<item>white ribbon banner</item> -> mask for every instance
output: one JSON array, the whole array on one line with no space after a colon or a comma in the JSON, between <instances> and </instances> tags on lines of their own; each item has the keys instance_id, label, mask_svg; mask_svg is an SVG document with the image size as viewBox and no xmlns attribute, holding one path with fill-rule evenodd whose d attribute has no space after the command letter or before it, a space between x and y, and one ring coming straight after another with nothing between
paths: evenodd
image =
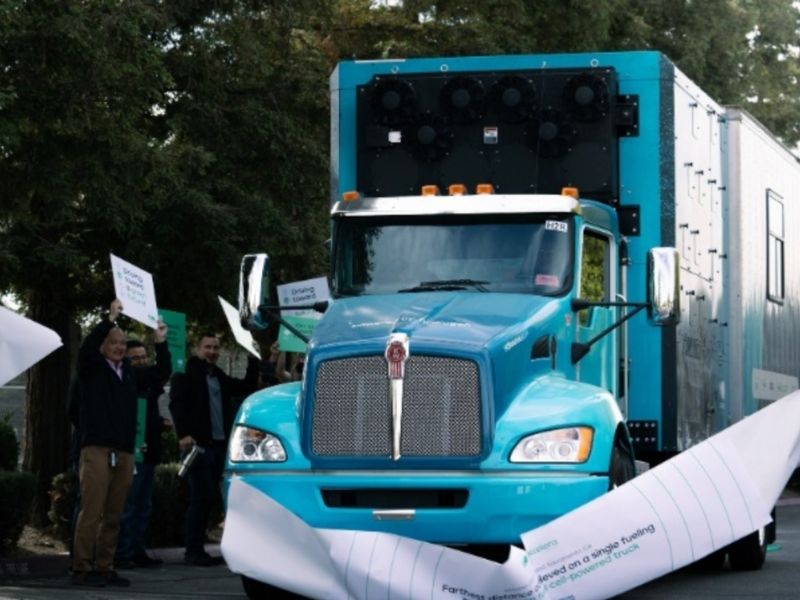
<instances>
[{"instance_id":1,"label":"white ribbon banner","mask_svg":"<svg viewBox=\"0 0 800 600\"><path fill-rule=\"evenodd\" d=\"M524 550L513 547L507 563L499 564L442 546L388 534L360 531L315 529L260 492L236 478L231 484L221 549L232 571L317 599L424 598L434 600L583 600L612 597L695 561L769 523L771 511L800 459L800 392L795 392L605 495L541 527L521 534Z\"/></svg>"}]
</instances>

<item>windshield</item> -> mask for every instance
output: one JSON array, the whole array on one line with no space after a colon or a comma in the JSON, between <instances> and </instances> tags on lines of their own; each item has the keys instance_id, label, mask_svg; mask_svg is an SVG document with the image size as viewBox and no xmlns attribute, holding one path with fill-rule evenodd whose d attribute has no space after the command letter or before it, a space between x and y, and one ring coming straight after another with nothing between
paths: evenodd
<instances>
[{"instance_id":1,"label":"windshield","mask_svg":"<svg viewBox=\"0 0 800 600\"><path fill-rule=\"evenodd\" d=\"M545 295L564 294L572 284L573 222L570 216L520 215L487 215L483 214L406 217L350 217L336 219L334 237L335 243L332 279L335 296L371 294L406 293L446 290L467 290L479 292L526 293Z\"/></svg>"}]
</instances>

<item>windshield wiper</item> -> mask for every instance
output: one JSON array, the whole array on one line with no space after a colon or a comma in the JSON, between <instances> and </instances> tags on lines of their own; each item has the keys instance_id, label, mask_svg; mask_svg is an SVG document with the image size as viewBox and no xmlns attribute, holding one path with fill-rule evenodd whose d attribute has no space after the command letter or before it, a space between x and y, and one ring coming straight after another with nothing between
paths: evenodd
<instances>
[{"instance_id":1,"label":"windshield wiper","mask_svg":"<svg viewBox=\"0 0 800 600\"><path fill-rule=\"evenodd\" d=\"M397 290L401 293L410 292L433 291L450 291L463 290L472 287L481 292L489 292L485 285L490 282L470 279L453 279L451 280L424 281L414 287Z\"/></svg>"}]
</instances>

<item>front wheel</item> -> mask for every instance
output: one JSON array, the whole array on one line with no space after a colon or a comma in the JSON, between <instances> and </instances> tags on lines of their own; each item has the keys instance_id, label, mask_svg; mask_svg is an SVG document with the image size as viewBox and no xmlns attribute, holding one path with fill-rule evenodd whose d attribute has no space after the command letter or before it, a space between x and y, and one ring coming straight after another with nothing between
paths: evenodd
<instances>
[{"instance_id":1,"label":"front wheel","mask_svg":"<svg viewBox=\"0 0 800 600\"><path fill-rule=\"evenodd\" d=\"M242 575L241 578L244 590L249 600L274 600L278 598L283 598L301 600L306 599L306 597L287 591L269 584Z\"/></svg>"},{"instance_id":2,"label":"front wheel","mask_svg":"<svg viewBox=\"0 0 800 600\"><path fill-rule=\"evenodd\" d=\"M615 446L612 451L612 455L609 470L609 490L613 489L620 486L626 482L634 478L635 474L635 469L630 456L624 449L619 446Z\"/></svg>"},{"instance_id":3,"label":"front wheel","mask_svg":"<svg viewBox=\"0 0 800 600\"><path fill-rule=\"evenodd\" d=\"M763 527L758 530L743 538L735 542L728 547L728 558L732 569L738 571L748 571L761 569L766 559L767 549L767 535L766 528Z\"/></svg>"},{"instance_id":4,"label":"front wheel","mask_svg":"<svg viewBox=\"0 0 800 600\"><path fill-rule=\"evenodd\" d=\"M704 572L711 572L720 571L724 566L726 555L726 548L721 549L716 551L695 562L690 565L690 569Z\"/></svg>"}]
</instances>

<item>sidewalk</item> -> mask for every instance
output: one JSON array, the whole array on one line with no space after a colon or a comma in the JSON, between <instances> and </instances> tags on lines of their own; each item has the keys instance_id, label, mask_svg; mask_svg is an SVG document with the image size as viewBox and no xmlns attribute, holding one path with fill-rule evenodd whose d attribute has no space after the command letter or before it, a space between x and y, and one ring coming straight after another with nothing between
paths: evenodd
<instances>
[{"instance_id":1,"label":"sidewalk","mask_svg":"<svg viewBox=\"0 0 800 600\"><path fill-rule=\"evenodd\" d=\"M14 557L10 558L0 557L0 582L21 578L67 577L70 566L69 554L65 553L55 553L57 554L36 555L24 557ZM180 547L168 548L149 549L148 554L154 558L159 558L163 560L165 565L176 564L183 565L184 548ZM206 544L206 551L213 556L221 556L219 544ZM124 574L135 569L119 571Z\"/></svg>"}]
</instances>

